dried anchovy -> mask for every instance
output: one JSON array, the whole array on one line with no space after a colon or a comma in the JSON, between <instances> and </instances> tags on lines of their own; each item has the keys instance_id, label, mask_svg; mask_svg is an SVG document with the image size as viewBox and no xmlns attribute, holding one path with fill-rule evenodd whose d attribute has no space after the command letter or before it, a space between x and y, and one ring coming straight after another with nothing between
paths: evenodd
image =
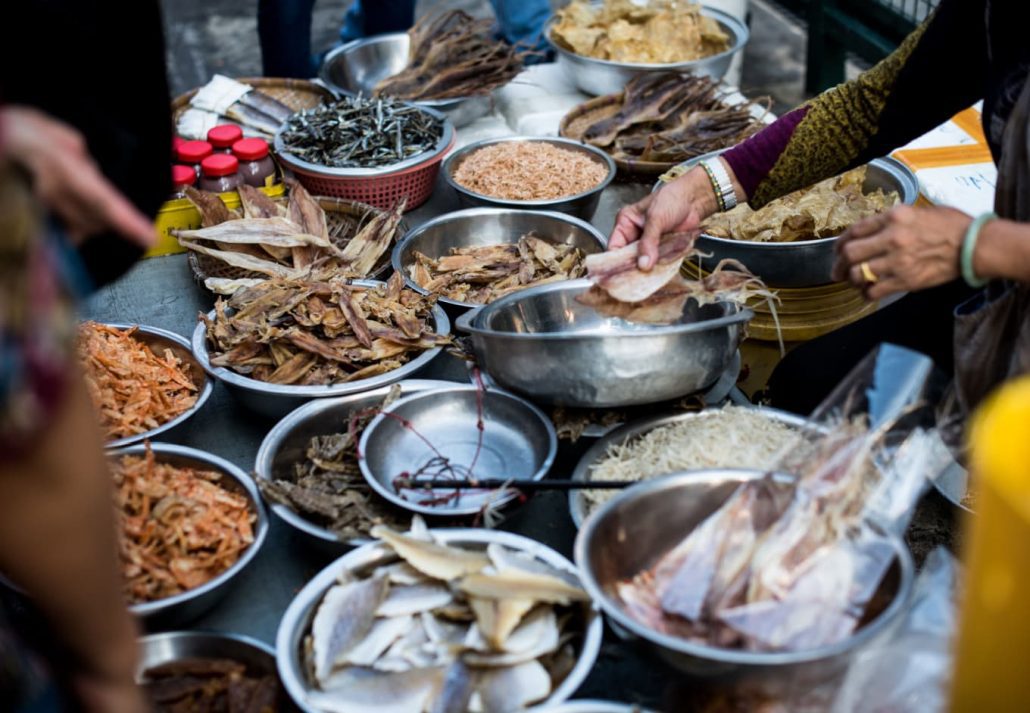
<instances>
[{"instance_id":1,"label":"dried anchovy","mask_svg":"<svg viewBox=\"0 0 1030 713\"><path fill-rule=\"evenodd\" d=\"M425 111L390 98L366 98L358 96L345 98L333 104L327 104L293 115L286 123L282 135L285 150L298 158L311 163L334 168L371 168L388 166L433 149L443 134L443 122Z\"/></svg>"}]
</instances>

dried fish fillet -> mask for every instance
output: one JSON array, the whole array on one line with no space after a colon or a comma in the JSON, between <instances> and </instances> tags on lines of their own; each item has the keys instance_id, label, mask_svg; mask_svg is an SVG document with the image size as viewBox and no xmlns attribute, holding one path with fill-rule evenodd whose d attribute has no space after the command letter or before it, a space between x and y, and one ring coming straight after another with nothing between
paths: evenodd
<instances>
[{"instance_id":1,"label":"dried fish fillet","mask_svg":"<svg viewBox=\"0 0 1030 713\"><path fill-rule=\"evenodd\" d=\"M641 270L637 264L641 244L637 241L616 250L588 256L585 261L588 276L592 282L617 301L632 303L647 299L677 274L683 261L691 252L699 231L688 233L671 234L663 237L659 245L657 263L648 271Z\"/></svg>"},{"instance_id":2,"label":"dried fish fillet","mask_svg":"<svg viewBox=\"0 0 1030 713\"><path fill-rule=\"evenodd\" d=\"M373 528L371 534L389 544L411 566L429 576L447 581L453 580L468 574L478 572L489 564L489 559L483 554L423 541L395 532L384 526Z\"/></svg>"},{"instance_id":3,"label":"dried fish fillet","mask_svg":"<svg viewBox=\"0 0 1030 713\"><path fill-rule=\"evenodd\" d=\"M313 246L335 251L335 247L326 237L308 234L299 231L296 225L286 218L277 216L268 218L252 218L235 220L196 230L171 230L171 234L181 239L217 241L228 244L265 244L281 247Z\"/></svg>"}]
</instances>

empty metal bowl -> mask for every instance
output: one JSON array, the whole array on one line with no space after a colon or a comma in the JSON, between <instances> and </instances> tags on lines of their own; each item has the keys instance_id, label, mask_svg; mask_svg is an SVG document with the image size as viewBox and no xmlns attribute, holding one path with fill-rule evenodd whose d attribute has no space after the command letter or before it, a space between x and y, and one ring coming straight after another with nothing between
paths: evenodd
<instances>
[{"instance_id":1,"label":"empty metal bowl","mask_svg":"<svg viewBox=\"0 0 1030 713\"><path fill-rule=\"evenodd\" d=\"M338 396L366 391L397 382L410 376L427 365L442 351L442 346L427 350L400 367L384 374L364 379L332 385L280 385L249 378L225 367L211 366L206 337L206 325L200 320L192 336L192 350L196 358L208 373L225 384L245 407L270 418L280 419L299 406L314 399ZM431 323L438 334L445 335L450 334L450 321L441 306L433 306ZM352 285L366 287L376 287L386 285L382 282L371 280L351 280ZM213 309L207 316L214 318Z\"/></svg>"},{"instance_id":2,"label":"empty metal bowl","mask_svg":"<svg viewBox=\"0 0 1030 713\"><path fill-rule=\"evenodd\" d=\"M312 713L318 712L306 704L306 695L309 688L305 662L304 640L310 630L315 612L325 593L344 572L362 572L397 561L396 555L377 543L370 543L354 550L339 558L316 575L295 597L281 619L276 640L276 654L279 673L287 692L302 710ZM576 568L571 562L551 548L529 538L509 532L481 529L448 528L431 530L434 539L443 544L484 551L489 544L497 544L530 556L552 567L579 577ZM595 605L584 604L582 608L583 625L582 636L573 641L578 659L574 667L541 705L557 704L569 698L587 678L599 654L603 632L602 619Z\"/></svg>"},{"instance_id":3,"label":"empty metal bowl","mask_svg":"<svg viewBox=\"0 0 1030 713\"><path fill-rule=\"evenodd\" d=\"M434 259L448 255L452 249L507 243L516 244L520 237L531 232L550 243L576 246L585 254L599 253L605 249L606 239L598 230L584 220L556 212L492 208L473 208L446 214L432 220L409 232L394 248L392 256L393 269L403 275L407 286L423 294L429 293L410 278L408 269L415 261L416 251ZM477 305L440 296L438 302L459 309L467 309Z\"/></svg>"},{"instance_id":4,"label":"empty metal bowl","mask_svg":"<svg viewBox=\"0 0 1030 713\"><path fill-rule=\"evenodd\" d=\"M533 137L517 136L481 140L467 145L453 152L444 160L442 171L445 181L457 193L460 203L467 207L479 206L554 211L571 215L589 221L596 211L602 193L615 177L617 168L613 159L605 151L593 146L569 139L553 137ZM479 149L495 144L521 142L548 143L563 149L579 152L587 155L605 166L608 174L600 183L588 190L579 194L552 199L530 200L520 200L497 198L475 192L457 183L454 179L454 173L465 159Z\"/></svg>"},{"instance_id":5,"label":"empty metal bowl","mask_svg":"<svg viewBox=\"0 0 1030 713\"><path fill-rule=\"evenodd\" d=\"M133 614L146 620L148 626L167 626L185 623L198 617L218 603L232 585L233 581L255 558L263 545L268 533L269 523L261 498L253 481L245 472L223 458L194 448L153 442L150 446L157 462L182 467L215 471L225 476L217 483L228 490L244 494L257 518L253 526L254 540L231 567L204 584L174 596L148 602L133 604L128 607ZM109 458L116 461L127 455L141 457L146 454L146 445L135 445L108 453Z\"/></svg>"},{"instance_id":6,"label":"empty metal bowl","mask_svg":"<svg viewBox=\"0 0 1030 713\"><path fill-rule=\"evenodd\" d=\"M557 449L557 438L552 422L535 406L507 392L468 385L456 385L443 389L419 392L398 400L366 427L359 444L361 470L369 484L382 496L396 505L417 513L448 516L480 514L484 508L502 506L517 497L515 492L435 490L406 491L409 497L402 497L394 487L394 479L403 474L414 475L433 458L444 458L462 471L455 477L464 478L472 464L475 477L520 480L541 480L552 466ZM456 494L457 498L434 505L421 504L425 499ZM481 415L483 430L478 429Z\"/></svg>"},{"instance_id":7,"label":"empty metal bowl","mask_svg":"<svg viewBox=\"0 0 1030 713\"><path fill-rule=\"evenodd\" d=\"M124 323L102 323L107 326L122 330L136 329L133 338L149 347L157 356L163 357L165 350L170 350L188 371L194 383L198 386L196 403L176 418L142 433L108 441L105 446L112 449L119 448L146 440L152 440L159 435L164 434L180 425L201 409L210 396L213 389L213 383L198 360L194 357L187 339L175 333L154 327Z\"/></svg>"},{"instance_id":8,"label":"empty metal bowl","mask_svg":"<svg viewBox=\"0 0 1030 713\"><path fill-rule=\"evenodd\" d=\"M334 91L342 94L371 96L376 85L383 80L400 72L408 66L410 39L408 33L387 33L352 41L331 51L326 55L319 72L320 79ZM411 103L438 111L447 116L455 127L462 127L488 114L492 107L492 94L436 100L418 100Z\"/></svg>"},{"instance_id":9,"label":"empty metal bowl","mask_svg":"<svg viewBox=\"0 0 1030 713\"><path fill-rule=\"evenodd\" d=\"M656 403L700 391L715 383L733 360L753 311L725 301L701 306L689 299L679 322L664 326L636 324L603 316L575 299L590 288L590 281L583 279L538 286L514 293L458 318L456 327L469 333L478 363L496 383L536 401L572 407L604 408Z\"/></svg>"},{"instance_id":10,"label":"empty metal bowl","mask_svg":"<svg viewBox=\"0 0 1030 713\"><path fill-rule=\"evenodd\" d=\"M735 55L743 49L749 38L749 32L746 24L726 12L702 5L701 14L716 20L724 32L730 36L730 46L726 51L700 59L683 62L658 64L622 62L592 58L577 54L558 44L552 37L552 30L556 20L552 18L545 26L544 35L557 53L557 62L579 89L588 94L596 96L619 93L633 77L646 73L673 71L690 72L720 79L726 74Z\"/></svg>"},{"instance_id":11,"label":"empty metal bowl","mask_svg":"<svg viewBox=\"0 0 1030 713\"><path fill-rule=\"evenodd\" d=\"M842 642L805 651L758 652L715 647L656 632L628 614L614 591L615 584L652 566L726 501L741 483L763 477L765 472L752 470L714 469L675 474L634 485L594 512L580 530L575 546L575 556L584 586L601 607L620 636L633 641L677 671L691 676L774 686L823 683L843 671L858 648L889 627L906 608L914 581L914 565L907 549L902 541L894 539L895 561L882 581L857 630Z\"/></svg>"}]
</instances>

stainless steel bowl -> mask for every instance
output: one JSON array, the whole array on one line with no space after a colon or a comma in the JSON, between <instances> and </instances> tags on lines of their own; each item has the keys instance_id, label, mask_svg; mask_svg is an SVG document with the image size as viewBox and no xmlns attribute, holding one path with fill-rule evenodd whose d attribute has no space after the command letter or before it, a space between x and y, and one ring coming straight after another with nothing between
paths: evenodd
<instances>
[{"instance_id":1,"label":"stainless steel bowl","mask_svg":"<svg viewBox=\"0 0 1030 713\"><path fill-rule=\"evenodd\" d=\"M187 339L175 333L154 327L124 323L104 322L105 325L122 330L136 328L134 338L152 349L157 356L162 356L165 349L169 349L188 371L194 383L198 386L197 399L193 406L175 418L157 427L142 433L108 441L105 447L115 449L147 440L152 440L159 435L165 434L180 425L201 409L210 396L213 389L213 383L198 360L194 357Z\"/></svg>"},{"instance_id":2,"label":"stainless steel bowl","mask_svg":"<svg viewBox=\"0 0 1030 713\"><path fill-rule=\"evenodd\" d=\"M575 246L585 254L602 253L607 243L603 235L586 221L560 213L550 212L492 208L476 208L449 213L434 219L407 233L394 248L392 255L393 270L403 275L407 286L423 294L430 294L410 278L408 270L415 261L415 251L432 258L438 258L448 255L451 249L506 243L517 243L520 237L530 232L551 243ZM437 300L458 310L473 308L479 305L454 300L442 296Z\"/></svg>"},{"instance_id":3,"label":"stainless steel bowl","mask_svg":"<svg viewBox=\"0 0 1030 713\"><path fill-rule=\"evenodd\" d=\"M667 326L641 325L603 316L575 299L590 287L589 280L583 279L544 285L517 292L459 317L455 326L469 333L479 365L500 385L536 401L575 407L605 408L655 403L701 391L715 383L732 361L753 311L724 301L700 307L693 299L686 303L681 321Z\"/></svg>"},{"instance_id":4,"label":"stainless steel bowl","mask_svg":"<svg viewBox=\"0 0 1030 713\"><path fill-rule=\"evenodd\" d=\"M319 77L330 89L340 94L372 96L374 89L379 82L398 73L407 67L409 60L410 39L408 33L387 33L353 41L328 52L319 71ZM416 100L411 103L438 111L447 116L456 128L460 128L488 114L492 107L492 94L438 100Z\"/></svg>"},{"instance_id":5,"label":"stainless steel bowl","mask_svg":"<svg viewBox=\"0 0 1030 713\"><path fill-rule=\"evenodd\" d=\"M152 443L150 447L157 461L175 466L217 471L225 476L219 483L224 488L245 495L257 517L253 528L254 540L233 565L216 577L202 585L177 595L154 601L129 605L130 612L147 621L148 626L170 626L185 623L198 617L218 603L228 591L233 582L258 554L268 534L269 522L261 498L253 481L244 471L222 458L200 450L171 444ZM146 445L135 445L107 453L110 459L119 459L123 456L145 456Z\"/></svg>"},{"instance_id":6,"label":"stainless steel bowl","mask_svg":"<svg viewBox=\"0 0 1030 713\"><path fill-rule=\"evenodd\" d=\"M740 483L763 477L763 471L715 469L676 474L634 485L593 513L581 528L574 548L584 585L621 636L635 642L679 672L696 677L765 685L817 685L842 672L857 649L892 625L905 610L912 591L915 570L911 556L901 540L893 540L896 560L880 585L876 599L885 602L877 611L867 611L859 630L842 642L805 651L759 652L712 647L657 632L645 626L627 613L613 591L616 581L633 576L652 565L726 501Z\"/></svg>"},{"instance_id":7,"label":"stainless steel bowl","mask_svg":"<svg viewBox=\"0 0 1030 713\"><path fill-rule=\"evenodd\" d=\"M261 480L292 479L294 465L304 460L307 447L311 438L345 430L351 414L378 405L389 392L392 386L384 386L370 391L329 399L321 399L303 405L285 417L267 434L258 451L255 464L255 474ZM336 534L304 517L285 505L268 503L273 513L292 527L328 547L341 547L350 545L339 540ZM403 396L420 391L453 386L452 382L413 379L398 382Z\"/></svg>"},{"instance_id":8,"label":"stainless steel bowl","mask_svg":"<svg viewBox=\"0 0 1030 713\"><path fill-rule=\"evenodd\" d=\"M394 383L410 376L427 365L442 351L441 347L429 349L397 369L374 377L333 385L317 386L278 385L249 378L224 367L211 366L206 339L206 327L203 322L199 322L192 336L192 350L196 358L208 373L225 384L234 395L248 408L267 417L279 419L306 402L316 399L358 393ZM436 332L443 335L450 334L450 321L441 306L434 306L432 312L432 322ZM383 282L371 280L352 280L351 285L367 287L383 286ZM215 315L213 311L208 314L211 319Z\"/></svg>"},{"instance_id":9,"label":"stainless steel bowl","mask_svg":"<svg viewBox=\"0 0 1030 713\"><path fill-rule=\"evenodd\" d=\"M656 429L669 425L706 418L719 411L711 408L705 411L656 416L635 421L624 425L610 432L598 440L583 454L571 476L572 480L581 481L591 481L591 468L605 458L610 447L617 445L624 445ZM801 431L820 431L820 427L797 415L776 409L764 407L754 407L759 411L772 419L794 427ZM569 490L570 515L578 529L590 514L588 502L582 490ZM641 473L641 481L662 475L651 473Z\"/></svg>"},{"instance_id":10,"label":"stainless steel bowl","mask_svg":"<svg viewBox=\"0 0 1030 713\"><path fill-rule=\"evenodd\" d=\"M633 77L647 73L673 71L687 71L720 79L726 74L735 55L743 49L749 38L749 31L746 24L724 11L702 5L701 14L713 18L730 37L730 47L724 52L699 59L685 62L657 64L620 62L587 57L575 53L559 45L552 37L552 29L557 19L553 18L545 25L544 35L557 53L557 62L579 89L588 94L596 96L619 93Z\"/></svg>"},{"instance_id":11,"label":"stainless steel bowl","mask_svg":"<svg viewBox=\"0 0 1030 713\"><path fill-rule=\"evenodd\" d=\"M321 713L306 704L306 694L309 688L302 659L303 641L309 630L316 609L328 588L335 584L342 571L360 572L395 561L397 557L377 543L370 543L346 554L328 566L312 579L296 596L282 617L276 637L277 664L280 676L289 695L300 708L309 713ZM527 537L503 531L479 529L436 529L431 531L436 540L445 544L483 550L490 544L495 543L531 556L557 569L579 576L574 565L554 550ZM599 654L603 631L602 621L596 606L583 605L585 623L582 639L578 642L577 663L542 705L559 703L569 698L586 679Z\"/></svg>"},{"instance_id":12,"label":"stainless steel bowl","mask_svg":"<svg viewBox=\"0 0 1030 713\"><path fill-rule=\"evenodd\" d=\"M372 420L363 432L359 446L361 471L370 486L393 504L413 512L435 516L478 515L487 507L503 506L518 497L513 491L460 491L456 500L431 506L420 504L422 500L455 494L455 490L421 490L404 499L393 486L393 479L402 473L414 472L435 456L442 456L452 463L467 467L475 463L474 474L479 477L518 480L540 480L546 475L554 461L557 449L557 437L552 421L535 406L507 392L493 389L481 390L471 385L453 385L446 388L419 392L402 398ZM481 414L484 430L478 429Z\"/></svg>"},{"instance_id":13,"label":"stainless steel bowl","mask_svg":"<svg viewBox=\"0 0 1030 713\"><path fill-rule=\"evenodd\" d=\"M817 286L832 283L831 272L835 257L836 236L807 241L785 242L760 242L726 239L702 233L696 243L697 250L711 257L701 258L702 267L707 270L713 270L720 260L728 258L739 260L771 287L793 288ZM885 157L869 162L864 190L868 192L880 188L886 191L898 191L902 204L911 205L919 198L918 181L908 167L896 159ZM691 168L702 160L723 153L716 151L680 164Z\"/></svg>"},{"instance_id":14,"label":"stainless steel bowl","mask_svg":"<svg viewBox=\"0 0 1030 713\"><path fill-rule=\"evenodd\" d=\"M615 177L617 168L613 159L605 151L593 146L569 139L554 137L535 137L517 136L481 140L467 145L453 152L444 160L442 171L445 181L457 193L459 201L463 206L471 207L477 206L563 212L589 221L596 211L602 193ZM520 142L548 143L564 149L580 152L605 165L608 172L604 180L594 187L582 193L555 199L539 200L513 200L491 197L471 191L455 182L453 175L463 160L479 149L494 144Z\"/></svg>"}]
</instances>

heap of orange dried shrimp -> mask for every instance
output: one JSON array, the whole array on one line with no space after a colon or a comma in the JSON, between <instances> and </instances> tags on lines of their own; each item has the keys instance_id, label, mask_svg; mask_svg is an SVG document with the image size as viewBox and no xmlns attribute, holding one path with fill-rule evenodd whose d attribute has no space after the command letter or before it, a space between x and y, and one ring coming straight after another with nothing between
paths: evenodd
<instances>
[{"instance_id":1,"label":"heap of orange dried shrimp","mask_svg":"<svg viewBox=\"0 0 1030 713\"><path fill-rule=\"evenodd\" d=\"M244 495L226 489L219 484L221 473L158 463L148 446L145 456L123 456L113 468L121 529L120 550L126 595L131 603L141 603L169 597L203 585L233 565L254 540L253 526L256 516Z\"/></svg>"},{"instance_id":2,"label":"heap of orange dried shrimp","mask_svg":"<svg viewBox=\"0 0 1030 713\"><path fill-rule=\"evenodd\" d=\"M80 326L78 347L79 357L84 369L87 387L107 438L111 440L143 433L170 421L192 407L196 401L198 389L187 369L169 348L160 357L148 346L134 337L137 328L125 330L94 322L85 322Z\"/></svg>"}]
</instances>

